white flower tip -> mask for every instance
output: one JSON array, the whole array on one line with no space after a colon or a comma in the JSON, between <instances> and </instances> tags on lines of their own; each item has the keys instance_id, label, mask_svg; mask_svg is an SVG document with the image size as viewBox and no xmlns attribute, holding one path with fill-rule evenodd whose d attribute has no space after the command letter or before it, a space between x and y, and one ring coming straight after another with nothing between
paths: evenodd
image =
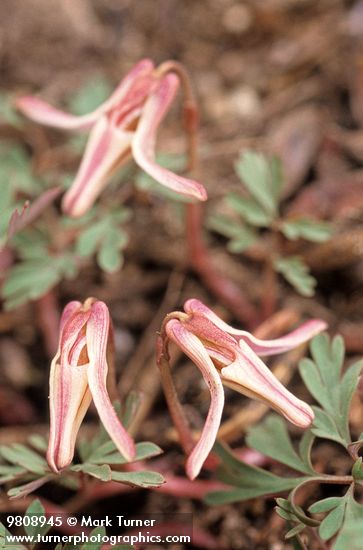
<instances>
[{"instance_id":1,"label":"white flower tip","mask_svg":"<svg viewBox=\"0 0 363 550\"><path fill-rule=\"evenodd\" d=\"M202 468L202 467L204 460L200 463L197 463L192 453L188 458L186 462L185 470L187 475L190 480L194 480L199 474Z\"/></svg>"}]
</instances>

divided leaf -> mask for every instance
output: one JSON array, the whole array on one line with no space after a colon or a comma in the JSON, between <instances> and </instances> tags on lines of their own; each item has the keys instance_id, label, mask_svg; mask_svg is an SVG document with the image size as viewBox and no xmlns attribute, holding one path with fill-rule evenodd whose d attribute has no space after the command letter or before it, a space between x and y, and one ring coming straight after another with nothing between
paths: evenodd
<instances>
[{"instance_id":1,"label":"divided leaf","mask_svg":"<svg viewBox=\"0 0 363 550\"><path fill-rule=\"evenodd\" d=\"M308 297L313 296L316 283L315 278L310 275L308 267L299 256L291 256L286 258L279 258L274 261L274 265L277 272L281 274L295 289L298 292L302 295Z\"/></svg>"},{"instance_id":2,"label":"divided leaf","mask_svg":"<svg viewBox=\"0 0 363 550\"><path fill-rule=\"evenodd\" d=\"M358 383L358 379L363 363L360 361L350 366L342 377L341 373L344 360L344 343L342 337L336 336L331 342L326 334L322 334L315 337L310 344L312 359L303 359L299 365L300 374L306 386L313 397L317 400L321 407L314 407L315 417L311 431L317 436L335 441L346 447L351 443L349 428L349 409L351 400Z\"/></svg>"},{"instance_id":3,"label":"divided leaf","mask_svg":"<svg viewBox=\"0 0 363 550\"><path fill-rule=\"evenodd\" d=\"M287 220L282 223L281 230L285 237L290 240L294 240L301 238L314 242L324 242L330 238L332 234L332 230L331 225L325 222L319 222L305 218L300 218L295 220Z\"/></svg>"},{"instance_id":4,"label":"divided leaf","mask_svg":"<svg viewBox=\"0 0 363 550\"><path fill-rule=\"evenodd\" d=\"M278 200L277 200L279 189L281 185L280 175L277 170L275 160L272 170L268 160L264 155L251 151L246 151L240 156L235 165L236 172L243 182L250 193L262 207L266 213L271 216L275 216L277 212Z\"/></svg>"},{"instance_id":5,"label":"divided leaf","mask_svg":"<svg viewBox=\"0 0 363 550\"><path fill-rule=\"evenodd\" d=\"M214 447L214 451L222 461L222 465L218 468L217 475L218 479L224 483L234 486L234 489L222 491L212 491L203 499L209 504L216 504L229 503L246 500L263 495L278 493L292 489L302 482L307 477L283 478L257 467L245 463L236 457L227 446L217 442Z\"/></svg>"},{"instance_id":6,"label":"divided leaf","mask_svg":"<svg viewBox=\"0 0 363 550\"><path fill-rule=\"evenodd\" d=\"M293 446L287 430L286 424L282 418L273 414L267 417L264 421L250 429L246 440L248 445L258 451L282 463L299 472L306 474L315 473L312 469L295 450Z\"/></svg>"}]
</instances>

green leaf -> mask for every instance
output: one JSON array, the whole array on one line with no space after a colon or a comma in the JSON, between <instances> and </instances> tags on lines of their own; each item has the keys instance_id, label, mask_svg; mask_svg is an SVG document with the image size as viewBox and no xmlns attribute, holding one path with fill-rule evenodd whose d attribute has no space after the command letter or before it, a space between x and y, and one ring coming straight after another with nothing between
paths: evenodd
<instances>
[{"instance_id":1,"label":"green leaf","mask_svg":"<svg viewBox=\"0 0 363 550\"><path fill-rule=\"evenodd\" d=\"M316 284L316 280L309 273L309 269L300 257L296 256L292 256L287 258L278 258L274 263L275 268L278 273L282 274L286 281L290 283L295 289L298 292L302 295L308 297L313 296Z\"/></svg>"},{"instance_id":2,"label":"green leaf","mask_svg":"<svg viewBox=\"0 0 363 550\"><path fill-rule=\"evenodd\" d=\"M331 342L326 334L320 334L311 341L310 348L313 360L305 359L300 362L299 367L300 373L306 386L315 399L319 402L323 409L315 408L315 417L312 432L317 436L333 440L347 447L351 442L349 427L349 412L351 400L358 383L358 380L363 362L359 361L350 366L345 373L341 376L344 359L344 343L342 337L336 336Z\"/></svg>"},{"instance_id":3,"label":"green leaf","mask_svg":"<svg viewBox=\"0 0 363 550\"><path fill-rule=\"evenodd\" d=\"M298 455L293 447L290 437L287 430L286 424L281 417L272 414L267 417L265 421L251 428L248 433L246 440L248 445L267 456L282 463L299 472L306 473L312 473L311 468L307 468L307 466Z\"/></svg>"},{"instance_id":4,"label":"green leaf","mask_svg":"<svg viewBox=\"0 0 363 550\"><path fill-rule=\"evenodd\" d=\"M23 125L23 121L14 107L13 97L9 94L5 92L0 92L0 120L15 127L19 128Z\"/></svg>"},{"instance_id":5,"label":"green leaf","mask_svg":"<svg viewBox=\"0 0 363 550\"><path fill-rule=\"evenodd\" d=\"M109 226L107 218L106 220L101 220L98 222L91 225L82 231L79 235L76 242L76 253L83 257L87 257L91 255L96 252L100 243L104 237L107 232Z\"/></svg>"},{"instance_id":6,"label":"green leaf","mask_svg":"<svg viewBox=\"0 0 363 550\"><path fill-rule=\"evenodd\" d=\"M333 550L361 550L363 537L363 506L355 501L353 496L350 491L346 496L346 508L344 520L344 524L333 546Z\"/></svg>"},{"instance_id":7,"label":"green leaf","mask_svg":"<svg viewBox=\"0 0 363 550\"><path fill-rule=\"evenodd\" d=\"M51 528L52 526L46 523L43 525L39 524L35 525L24 525L24 529L27 535L36 537L38 534L41 536L45 535ZM31 517L35 515L37 520L39 516L45 516L45 510L41 503L38 499L35 499L29 506L26 511L25 516Z\"/></svg>"},{"instance_id":8,"label":"green leaf","mask_svg":"<svg viewBox=\"0 0 363 550\"><path fill-rule=\"evenodd\" d=\"M300 218L300 219L284 221L281 227L282 233L290 240L294 240L301 238L314 242L325 242L332 236L332 229L331 225L325 222L316 222L316 221L304 218Z\"/></svg>"},{"instance_id":9,"label":"green leaf","mask_svg":"<svg viewBox=\"0 0 363 550\"><path fill-rule=\"evenodd\" d=\"M299 445L299 454L302 460L306 467L306 471L315 472L315 471L312 465L311 458L311 451L315 438L315 437L311 430L306 430L302 436Z\"/></svg>"},{"instance_id":10,"label":"green leaf","mask_svg":"<svg viewBox=\"0 0 363 550\"><path fill-rule=\"evenodd\" d=\"M323 383L318 369L316 365L312 360L304 358L299 363L299 372L302 379L305 385L309 391L312 396L325 408L329 409L330 405L329 396L326 388Z\"/></svg>"},{"instance_id":11,"label":"green leaf","mask_svg":"<svg viewBox=\"0 0 363 550\"><path fill-rule=\"evenodd\" d=\"M83 463L85 464L80 464L72 466L71 470L78 472L83 472L104 482L112 480L112 474L111 470L109 466L105 464L101 465L97 465L89 463Z\"/></svg>"},{"instance_id":12,"label":"green leaf","mask_svg":"<svg viewBox=\"0 0 363 550\"><path fill-rule=\"evenodd\" d=\"M327 512L341 505L343 500L344 500L344 497L329 497L327 498L326 498L316 502L309 507L309 512L314 514L317 513L322 513Z\"/></svg>"},{"instance_id":13,"label":"green leaf","mask_svg":"<svg viewBox=\"0 0 363 550\"><path fill-rule=\"evenodd\" d=\"M276 156L272 156L270 160L271 187L272 194L275 200L275 202L277 205L284 185L284 181L283 168L281 159Z\"/></svg>"},{"instance_id":14,"label":"green leaf","mask_svg":"<svg viewBox=\"0 0 363 550\"><path fill-rule=\"evenodd\" d=\"M237 238L233 238L228 244L227 249L232 253L242 253L255 243L257 236L246 228L243 234L240 234Z\"/></svg>"},{"instance_id":15,"label":"green leaf","mask_svg":"<svg viewBox=\"0 0 363 550\"><path fill-rule=\"evenodd\" d=\"M6 528L2 522L0 522L0 547L4 549L9 548L10 544L9 546L7 539L6 541L6 537L11 536L11 534ZM27 550L25 546L20 545L16 544L11 544L11 550Z\"/></svg>"},{"instance_id":16,"label":"green leaf","mask_svg":"<svg viewBox=\"0 0 363 550\"><path fill-rule=\"evenodd\" d=\"M285 540L286 538L287 540L294 537L304 530L306 526L306 525L300 523L288 531L285 536Z\"/></svg>"},{"instance_id":17,"label":"green leaf","mask_svg":"<svg viewBox=\"0 0 363 550\"><path fill-rule=\"evenodd\" d=\"M345 509L346 505L344 500L340 505L333 509L324 519L321 523L318 531L320 536L323 540L327 540L331 538L338 532L342 525L344 520Z\"/></svg>"},{"instance_id":18,"label":"green leaf","mask_svg":"<svg viewBox=\"0 0 363 550\"><path fill-rule=\"evenodd\" d=\"M148 471L126 472L120 472L112 471L112 480L118 482L128 485L146 488L153 487L158 487L164 483L166 483L162 475L156 472Z\"/></svg>"},{"instance_id":19,"label":"green leaf","mask_svg":"<svg viewBox=\"0 0 363 550\"><path fill-rule=\"evenodd\" d=\"M263 495L278 493L294 488L305 479L308 479L304 477L292 478L283 478L257 467L245 463L236 458L227 446L217 442L213 449L216 454L220 458L222 463L217 472L217 476L219 480L229 485L237 487L231 490L210 492L204 499L208 504L216 504L229 503L246 500Z\"/></svg>"},{"instance_id":20,"label":"green leaf","mask_svg":"<svg viewBox=\"0 0 363 550\"><path fill-rule=\"evenodd\" d=\"M105 76L100 74L94 77L84 84L82 88L69 100L69 108L74 114L80 116L88 113L94 110L109 98L112 92L112 86Z\"/></svg>"},{"instance_id":21,"label":"green leaf","mask_svg":"<svg viewBox=\"0 0 363 550\"><path fill-rule=\"evenodd\" d=\"M42 453L44 453L47 451L48 443L46 438L37 434L32 434L28 439L30 445L38 451Z\"/></svg>"},{"instance_id":22,"label":"green leaf","mask_svg":"<svg viewBox=\"0 0 363 550\"><path fill-rule=\"evenodd\" d=\"M278 506L284 510L288 512L292 512L293 514L293 509L289 500L281 497L277 497L275 500Z\"/></svg>"},{"instance_id":23,"label":"green leaf","mask_svg":"<svg viewBox=\"0 0 363 550\"><path fill-rule=\"evenodd\" d=\"M340 420L341 432L344 436L347 442L351 441L349 429L349 412L352 398L358 384L360 374L363 364L362 359L349 367L345 373L339 385L340 395Z\"/></svg>"},{"instance_id":24,"label":"green leaf","mask_svg":"<svg viewBox=\"0 0 363 550\"><path fill-rule=\"evenodd\" d=\"M228 244L228 249L233 253L239 253L245 250L255 242L258 236L255 231L249 228L245 225L226 216L218 215L209 217L207 223L207 227L211 230L216 232L231 240Z\"/></svg>"},{"instance_id":25,"label":"green leaf","mask_svg":"<svg viewBox=\"0 0 363 550\"><path fill-rule=\"evenodd\" d=\"M363 480L363 474L362 461L362 457L359 457L354 464L352 470L352 475L354 479L358 481Z\"/></svg>"},{"instance_id":26,"label":"green leaf","mask_svg":"<svg viewBox=\"0 0 363 550\"><path fill-rule=\"evenodd\" d=\"M108 273L113 273L121 268L123 261L123 256L116 246L112 245L103 245L100 249L97 255L97 263L101 269Z\"/></svg>"},{"instance_id":27,"label":"green leaf","mask_svg":"<svg viewBox=\"0 0 363 550\"><path fill-rule=\"evenodd\" d=\"M43 258L31 259L24 261L10 269L2 289L2 296L6 299L5 308L11 309L20 305L28 300L36 299L43 295L58 282L64 276L74 276L75 266L68 256L51 257L45 252Z\"/></svg>"},{"instance_id":28,"label":"green leaf","mask_svg":"<svg viewBox=\"0 0 363 550\"><path fill-rule=\"evenodd\" d=\"M227 203L239 214L240 214L245 221L250 224L257 227L268 227L272 221L272 217L266 213L256 200L251 197L249 198L243 197L237 194L233 193L227 196Z\"/></svg>"},{"instance_id":29,"label":"green leaf","mask_svg":"<svg viewBox=\"0 0 363 550\"><path fill-rule=\"evenodd\" d=\"M126 464L127 460L117 450L115 444L111 441L105 443L98 448L88 457L88 461L95 464ZM133 461L134 462L157 456L163 452L161 448L150 442L142 442L136 444L136 455Z\"/></svg>"},{"instance_id":30,"label":"green leaf","mask_svg":"<svg viewBox=\"0 0 363 550\"><path fill-rule=\"evenodd\" d=\"M279 516L287 521L293 521L295 517L294 514L290 513L282 508L276 507L275 510L276 512Z\"/></svg>"},{"instance_id":31,"label":"green leaf","mask_svg":"<svg viewBox=\"0 0 363 550\"><path fill-rule=\"evenodd\" d=\"M235 165L236 172L252 195L268 214L273 216L276 214L277 208L276 194L271 182L271 172L268 160L261 154L250 151L247 151L241 155Z\"/></svg>"},{"instance_id":32,"label":"green leaf","mask_svg":"<svg viewBox=\"0 0 363 550\"><path fill-rule=\"evenodd\" d=\"M10 446L0 446L0 454L3 458L9 462L20 466L26 469L26 471L31 472L38 475L42 475L48 470L48 466L45 460L39 455L33 451L23 445L19 444L14 444Z\"/></svg>"},{"instance_id":33,"label":"green leaf","mask_svg":"<svg viewBox=\"0 0 363 550\"><path fill-rule=\"evenodd\" d=\"M121 421L123 426L127 429L129 428L134 418L141 403L142 399L142 393L133 390L129 392L123 405L122 417Z\"/></svg>"},{"instance_id":34,"label":"green leaf","mask_svg":"<svg viewBox=\"0 0 363 550\"><path fill-rule=\"evenodd\" d=\"M338 442L345 446L346 444L345 440L341 437L339 433L338 428L334 419L330 414L323 410L318 407L313 406L315 417L313 423L312 431L315 435Z\"/></svg>"},{"instance_id":35,"label":"green leaf","mask_svg":"<svg viewBox=\"0 0 363 550\"><path fill-rule=\"evenodd\" d=\"M208 218L207 225L208 228L228 238L237 238L244 233L245 229L245 225L232 219L229 217L222 215L213 215Z\"/></svg>"}]
</instances>

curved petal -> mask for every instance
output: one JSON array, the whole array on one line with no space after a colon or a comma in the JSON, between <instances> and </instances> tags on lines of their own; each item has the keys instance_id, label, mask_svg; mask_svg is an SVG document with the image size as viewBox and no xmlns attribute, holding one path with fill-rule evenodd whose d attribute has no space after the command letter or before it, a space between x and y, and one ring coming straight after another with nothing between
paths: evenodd
<instances>
[{"instance_id":1,"label":"curved petal","mask_svg":"<svg viewBox=\"0 0 363 550\"><path fill-rule=\"evenodd\" d=\"M187 313L195 313L205 317L222 330L234 337L237 341L244 342L256 353L261 356L279 354L290 350L309 340L314 336L327 328L327 324L324 321L316 319L310 320L303 324L298 328L284 336L273 340L262 340L257 338L247 331L236 329L226 323L221 319L211 310L201 302L195 299L190 299L184 304L184 308Z\"/></svg>"},{"instance_id":2,"label":"curved petal","mask_svg":"<svg viewBox=\"0 0 363 550\"><path fill-rule=\"evenodd\" d=\"M90 404L91 396L88 390L87 365L77 366L78 358L73 354L75 364L69 364L70 353L74 345L79 338L83 328L89 319L90 311L80 311L81 302L73 301L68 304L64 310L61 319L59 348L55 357L52 362L51 367L49 387L50 391L49 397L50 415L50 433L47 454L47 461L52 470L56 472L68 466L73 458L76 437L81 423Z\"/></svg>"},{"instance_id":3,"label":"curved petal","mask_svg":"<svg viewBox=\"0 0 363 550\"><path fill-rule=\"evenodd\" d=\"M90 362L88 368L88 382L93 400L101 420L106 430L122 455L130 462L135 456L135 445L133 440L122 425L117 416L109 397L106 386L108 367L106 359L107 347L107 342L109 331L109 315L107 306L103 302L97 301L91 306L91 315L87 325L86 333L87 343L87 349Z\"/></svg>"},{"instance_id":4,"label":"curved petal","mask_svg":"<svg viewBox=\"0 0 363 550\"><path fill-rule=\"evenodd\" d=\"M56 472L66 467L71 463L73 458L76 438L79 430L80 425L87 411L91 401L91 394L88 388L88 382L87 373L88 365L84 365L72 368L65 361L57 362L54 359L51 366L50 381L50 393L49 397L50 405L50 433L47 454L47 461L52 470Z\"/></svg>"},{"instance_id":5,"label":"curved petal","mask_svg":"<svg viewBox=\"0 0 363 550\"><path fill-rule=\"evenodd\" d=\"M161 184L183 195L204 201L208 198L205 188L198 182L180 176L162 167L155 162L155 147L156 135L158 128L168 111L177 91L180 82L175 74L168 74L159 81L154 91L149 96L145 104L135 135L132 145L133 156L136 162L144 171Z\"/></svg>"},{"instance_id":6,"label":"curved petal","mask_svg":"<svg viewBox=\"0 0 363 550\"><path fill-rule=\"evenodd\" d=\"M153 81L152 75L154 68L152 61L145 59L134 66L129 73L125 76L107 101L106 101L95 110L87 115L77 116L68 113L53 107L39 98L32 96L25 96L18 98L15 102L16 107L25 115L32 120L41 124L67 130L77 130L90 128L97 120L102 115L115 107L115 106L124 102L123 109L126 113L137 102L144 99L149 91Z\"/></svg>"},{"instance_id":7,"label":"curved petal","mask_svg":"<svg viewBox=\"0 0 363 550\"><path fill-rule=\"evenodd\" d=\"M263 362L245 342L241 341L236 359L231 365L221 368L221 378L224 383L243 394L256 399L262 400L294 424L303 428L307 428L312 422L314 418L314 414L310 406L296 397L284 387Z\"/></svg>"},{"instance_id":8,"label":"curved petal","mask_svg":"<svg viewBox=\"0 0 363 550\"><path fill-rule=\"evenodd\" d=\"M24 115L35 122L44 125L66 130L80 130L90 128L96 121L99 115L98 111L82 116L76 116L63 111L51 106L51 105L35 96L24 96L15 100L15 107Z\"/></svg>"},{"instance_id":9,"label":"curved petal","mask_svg":"<svg viewBox=\"0 0 363 550\"><path fill-rule=\"evenodd\" d=\"M214 444L220 424L224 403L224 390L218 372L212 362L199 339L184 328L182 324L177 320L173 319L166 324L166 330L168 337L178 345L182 350L195 364L199 368L208 387L211 395L211 400L207 418L204 425L201 436L189 457L186 464L186 471L189 478L194 479L199 473Z\"/></svg>"},{"instance_id":10,"label":"curved petal","mask_svg":"<svg viewBox=\"0 0 363 550\"><path fill-rule=\"evenodd\" d=\"M111 176L123 163L127 161L130 155L130 147L133 133L121 131L111 124L107 116L103 116L98 121L93 128L83 157L76 177L72 185L64 196L62 203L62 209L67 215L74 216L81 216L90 208L108 181Z\"/></svg>"}]
</instances>

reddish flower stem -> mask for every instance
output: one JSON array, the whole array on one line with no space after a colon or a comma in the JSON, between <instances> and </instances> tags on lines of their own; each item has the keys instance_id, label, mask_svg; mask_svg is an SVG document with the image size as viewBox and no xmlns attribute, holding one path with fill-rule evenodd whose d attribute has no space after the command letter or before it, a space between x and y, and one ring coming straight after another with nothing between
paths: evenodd
<instances>
[{"instance_id":1,"label":"reddish flower stem","mask_svg":"<svg viewBox=\"0 0 363 550\"><path fill-rule=\"evenodd\" d=\"M218 270L213 263L212 259L203 237L203 208L201 204L187 203L186 208L186 238L188 246L188 259L190 265L210 291L249 329L254 328L258 323L258 315L255 307L242 292L240 288ZM198 165L198 155L197 138L199 123L199 113L189 76L182 65L173 61L167 61L159 66L157 70L159 75L174 72L179 77L184 95L184 120L188 143L188 156L189 160L187 170L191 172L196 170Z\"/></svg>"}]
</instances>

